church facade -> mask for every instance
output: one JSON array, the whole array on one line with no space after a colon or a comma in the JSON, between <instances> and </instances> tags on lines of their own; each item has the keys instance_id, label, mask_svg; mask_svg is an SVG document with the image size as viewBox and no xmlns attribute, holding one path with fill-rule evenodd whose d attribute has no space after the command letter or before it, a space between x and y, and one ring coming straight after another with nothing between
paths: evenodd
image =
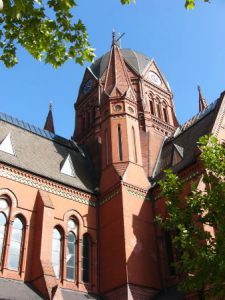
<instances>
[{"instance_id":1,"label":"church facade","mask_svg":"<svg viewBox=\"0 0 225 300\"><path fill-rule=\"evenodd\" d=\"M85 71L75 105L76 117L73 139L68 140L55 134L51 107L43 130L1 112L0 117L0 299L44 299L65 300L80 299L139 300L162 299L198 299L198 294L182 295L176 289L177 279L170 262L174 259L171 244L168 237L156 226L155 219L157 214L165 210L163 201L159 196L157 182L165 169L170 167L187 182L186 193L190 188L190 184L193 180L203 189L201 178L204 170L199 158L198 140L202 135L212 133L221 140L225 139L224 125L225 99L223 94L208 107L199 87L199 113L181 127L177 121L171 89L155 62L144 55L130 49L119 49L114 35L110 51L98 59Z\"/></svg>"}]
</instances>

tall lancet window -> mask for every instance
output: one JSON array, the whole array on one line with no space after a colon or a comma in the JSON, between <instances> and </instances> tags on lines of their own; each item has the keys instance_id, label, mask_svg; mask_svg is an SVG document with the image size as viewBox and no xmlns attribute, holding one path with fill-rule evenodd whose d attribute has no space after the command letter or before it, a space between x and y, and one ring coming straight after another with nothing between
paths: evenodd
<instances>
[{"instance_id":1,"label":"tall lancet window","mask_svg":"<svg viewBox=\"0 0 225 300\"><path fill-rule=\"evenodd\" d=\"M157 110L158 118L161 118L161 108L159 103L157 103L156 106L157 106Z\"/></svg>"},{"instance_id":2,"label":"tall lancet window","mask_svg":"<svg viewBox=\"0 0 225 300\"><path fill-rule=\"evenodd\" d=\"M9 205L7 200L3 198L0 198L0 265L2 265L4 252L4 248L6 241L7 220L8 219L9 211Z\"/></svg>"},{"instance_id":3,"label":"tall lancet window","mask_svg":"<svg viewBox=\"0 0 225 300\"><path fill-rule=\"evenodd\" d=\"M133 125L132 127L132 140L133 150L133 154L134 162L137 163L137 157L136 142L135 131Z\"/></svg>"},{"instance_id":4,"label":"tall lancet window","mask_svg":"<svg viewBox=\"0 0 225 300\"><path fill-rule=\"evenodd\" d=\"M61 243L62 238L61 234L57 228L54 228L53 232L52 249L52 263L54 271L56 277L59 278L61 273L61 248L62 250Z\"/></svg>"},{"instance_id":5,"label":"tall lancet window","mask_svg":"<svg viewBox=\"0 0 225 300\"><path fill-rule=\"evenodd\" d=\"M73 280L73 282L76 278L77 268L77 226L76 222L72 219L69 219L68 223L68 227L69 233L68 231L67 246L66 266L66 278L69 280Z\"/></svg>"},{"instance_id":6,"label":"tall lancet window","mask_svg":"<svg viewBox=\"0 0 225 300\"><path fill-rule=\"evenodd\" d=\"M2 258L3 250L5 237L6 225L6 218L5 214L1 212L0 215L0 264L1 266Z\"/></svg>"},{"instance_id":7,"label":"tall lancet window","mask_svg":"<svg viewBox=\"0 0 225 300\"><path fill-rule=\"evenodd\" d=\"M83 282L87 283L90 282L90 271L91 247L91 242L90 238L88 234L85 234L83 237L82 254L82 278Z\"/></svg>"},{"instance_id":8,"label":"tall lancet window","mask_svg":"<svg viewBox=\"0 0 225 300\"><path fill-rule=\"evenodd\" d=\"M152 100L150 100L150 111L153 116L155 114L154 109L154 105Z\"/></svg>"},{"instance_id":9,"label":"tall lancet window","mask_svg":"<svg viewBox=\"0 0 225 300\"><path fill-rule=\"evenodd\" d=\"M22 251L23 237L24 225L22 221L17 216L13 222L11 237L10 246L9 251L8 264L9 269L18 270L19 270L21 263Z\"/></svg>"},{"instance_id":10,"label":"tall lancet window","mask_svg":"<svg viewBox=\"0 0 225 300\"><path fill-rule=\"evenodd\" d=\"M166 107L163 107L163 111L164 121L167 122L168 122L168 118L167 111Z\"/></svg>"},{"instance_id":11,"label":"tall lancet window","mask_svg":"<svg viewBox=\"0 0 225 300\"><path fill-rule=\"evenodd\" d=\"M106 156L106 165L110 164L109 163L109 148L108 141L109 143L108 136L108 131L106 128L105 133L105 150L106 154L105 152Z\"/></svg>"},{"instance_id":12,"label":"tall lancet window","mask_svg":"<svg viewBox=\"0 0 225 300\"><path fill-rule=\"evenodd\" d=\"M118 152L119 160L121 161L123 160L122 145L122 134L120 125L118 125Z\"/></svg>"}]
</instances>

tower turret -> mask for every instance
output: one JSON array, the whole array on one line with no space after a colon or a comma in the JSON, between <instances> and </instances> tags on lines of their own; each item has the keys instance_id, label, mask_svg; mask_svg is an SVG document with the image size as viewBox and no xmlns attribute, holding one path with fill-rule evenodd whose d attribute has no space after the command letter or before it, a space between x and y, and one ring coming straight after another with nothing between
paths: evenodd
<instances>
[{"instance_id":1,"label":"tower turret","mask_svg":"<svg viewBox=\"0 0 225 300\"><path fill-rule=\"evenodd\" d=\"M49 111L45 122L44 129L49 131L53 133L55 133L54 126L53 116L52 111L52 102L50 102L49 107Z\"/></svg>"}]
</instances>

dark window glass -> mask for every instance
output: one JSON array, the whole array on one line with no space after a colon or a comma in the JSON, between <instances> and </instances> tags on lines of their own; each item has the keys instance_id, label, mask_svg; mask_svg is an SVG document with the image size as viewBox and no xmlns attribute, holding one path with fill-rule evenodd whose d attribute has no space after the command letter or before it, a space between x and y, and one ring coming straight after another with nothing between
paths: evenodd
<instances>
[{"instance_id":1,"label":"dark window glass","mask_svg":"<svg viewBox=\"0 0 225 300\"><path fill-rule=\"evenodd\" d=\"M163 111L163 113L165 122L168 122L168 118L166 109L164 106Z\"/></svg>"},{"instance_id":2,"label":"dark window glass","mask_svg":"<svg viewBox=\"0 0 225 300\"><path fill-rule=\"evenodd\" d=\"M61 235L59 231L55 228L53 231L52 249L52 263L54 271L55 274L58 279L60 277L61 267Z\"/></svg>"},{"instance_id":3,"label":"dark window glass","mask_svg":"<svg viewBox=\"0 0 225 300\"><path fill-rule=\"evenodd\" d=\"M83 282L84 282L88 283L90 280L90 248L91 244L90 242L90 238L87 234L83 236L82 254L82 278Z\"/></svg>"},{"instance_id":4,"label":"dark window glass","mask_svg":"<svg viewBox=\"0 0 225 300\"><path fill-rule=\"evenodd\" d=\"M150 101L150 111L153 116L154 114L154 108L153 103L154 102Z\"/></svg>"},{"instance_id":5,"label":"dark window glass","mask_svg":"<svg viewBox=\"0 0 225 300\"><path fill-rule=\"evenodd\" d=\"M2 259L2 252L4 245L5 232L6 224L6 218L4 214L2 213L0 213L0 264Z\"/></svg>"},{"instance_id":6,"label":"dark window glass","mask_svg":"<svg viewBox=\"0 0 225 300\"><path fill-rule=\"evenodd\" d=\"M22 221L18 218L16 218L13 223L11 237L9 252L8 265L9 268L15 270L19 270L21 256L22 244L23 229L23 225Z\"/></svg>"},{"instance_id":7,"label":"dark window glass","mask_svg":"<svg viewBox=\"0 0 225 300\"><path fill-rule=\"evenodd\" d=\"M158 103L157 106L158 117L161 118L161 114L160 105Z\"/></svg>"},{"instance_id":8,"label":"dark window glass","mask_svg":"<svg viewBox=\"0 0 225 300\"><path fill-rule=\"evenodd\" d=\"M118 127L118 150L119 160L121 161L123 160L122 149L122 137L121 128L119 124Z\"/></svg>"},{"instance_id":9,"label":"dark window glass","mask_svg":"<svg viewBox=\"0 0 225 300\"><path fill-rule=\"evenodd\" d=\"M66 262L67 266L66 275L67 279L71 280L75 280L76 262L76 237L73 232L69 232L67 243L67 253Z\"/></svg>"}]
</instances>

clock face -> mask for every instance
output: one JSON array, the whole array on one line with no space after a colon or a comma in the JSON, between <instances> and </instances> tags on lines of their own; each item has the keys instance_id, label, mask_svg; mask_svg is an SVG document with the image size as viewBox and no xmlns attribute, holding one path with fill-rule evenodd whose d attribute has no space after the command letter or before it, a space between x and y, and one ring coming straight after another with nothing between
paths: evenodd
<instances>
[{"instance_id":1,"label":"clock face","mask_svg":"<svg viewBox=\"0 0 225 300\"><path fill-rule=\"evenodd\" d=\"M160 84L161 86L161 80L157 74L151 71L150 71L148 75L148 76L150 80L151 81L155 84L159 86Z\"/></svg>"},{"instance_id":2,"label":"clock face","mask_svg":"<svg viewBox=\"0 0 225 300\"><path fill-rule=\"evenodd\" d=\"M86 94L92 89L94 81L92 80L94 79L90 79L84 84L83 89L83 93Z\"/></svg>"}]
</instances>

